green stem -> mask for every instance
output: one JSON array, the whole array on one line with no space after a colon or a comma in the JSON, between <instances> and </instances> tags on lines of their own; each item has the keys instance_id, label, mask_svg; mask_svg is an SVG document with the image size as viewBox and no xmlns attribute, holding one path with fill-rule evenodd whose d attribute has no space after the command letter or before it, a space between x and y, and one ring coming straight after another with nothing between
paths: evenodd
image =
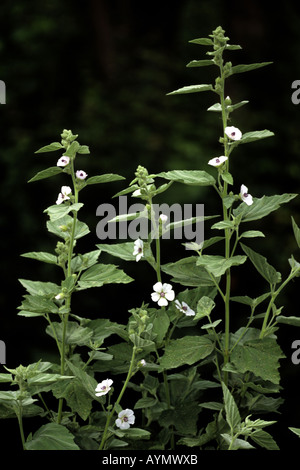
<instances>
[{"instance_id":1,"label":"green stem","mask_svg":"<svg viewBox=\"0 0 300 470\"><path fill-rule=\"evenodd\" d=\"M279 287L276 291L272 293L270 301L265 315L262 327L259 338L262 339L265 335L268 328L268 320L270 312L275 301L277 297L283 288L297 275L300 270L300 268L299 268L292 270L290 274L287 278Z\"/></svg>"},{"instance_id":2,"label":"green stem","mask_svg":"<svg viewBox=\"0 0 300 470\"><path fill-rule=\"evenodd\" d=\"M18 404L18 408L19 408L17 415L18 422L19 426L20 433L22 444L23 450L26 450L25 445L25 439L23 427L22 412L22 407L21 400Z\"/></svg>"},{"instance_id":3,"label":"green stem","mask_svg":"<svg viewBox=\"0 0 300 470\"><path fill-rule=\"evenodd\" d=\"M63 376L65 372L66 350L66 334L68 322L69 313L71 308L71 293L69 293L66 299L66 307L67 313L64 314L63 323L62 343L60 351L61 355L61 368L60 372ZM76 224L77 220L77 211L73 211L73 220L70 238L69 243L68 260L67 269L67 273L65 277L66 278L70 277L72 274L71 264L73 256L74 245ZM78 198L79 192L77 188L74 167L74 162L72 158L71 167L71 175L73 183L74 193L74 202L78 204ZM59 398L59 402L57 422L59 425L61 422L62 416L63 398Z\"/></svg>"},{"instance_id":4,"label":"green stem","mask_svg":"<svg viewBox=\"0 0 300 470\"><path fill-rule=\"evenodd\" d=\"M130 365L127 376L120 393L112 409L107 418L101 442L99 448L99 450L103 450L107 437L107 433L110 422L113 415L117 406L120 402L123 395L127 387L129 381L132 375L134 364L136 352L136 346L134 346L133 349Z\"/></svg>"}]
</instances>

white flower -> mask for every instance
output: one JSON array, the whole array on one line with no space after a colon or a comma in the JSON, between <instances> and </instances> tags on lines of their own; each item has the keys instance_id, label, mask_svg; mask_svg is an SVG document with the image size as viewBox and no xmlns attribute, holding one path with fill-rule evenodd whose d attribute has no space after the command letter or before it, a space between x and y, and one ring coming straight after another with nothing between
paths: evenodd
<instances>
[{"instance_id":1,"label":"white flower","mask_svg":"<svg viewBox=\"0 0 300 470\"><path fill-rule=\"evenodd\" d=\"M72 191L70 187L68 186L62 186L61 189L61 193L59 193L56 203L56 204L60 204L66 200L70 199L71 198L67 195L71 194Z\"/></svg>"},{"instance_id":2,"label":"white flower","mask_svg":"<svg viewBox=\"0 0 300 470\"><path fill-rule=\"evenodd\" d=\"M145 367L147 363L146 362L144 359L141 359L138 363L137 365L140 367Z\"/></svg>"},{"instance_id":3,"label":"white flower","mask_svg":"<svg viewBox=\"0 0 300 470\"><path fill-rule=\"evenodd\" d=\"M138 189L136 190L132 193L132 197L137 197L141 196L141 191L142 190Z\"/></svg>"},{"instance_id":4,"label":"white flower","mask_svg":"<svg viewBox=\"0 0 300 470\"><path fill-rule=\"evenodd\" d=\"M209 160L208 164L213 166L217 167L224 163L224 162L229 158L225 156L221 156L219 157L214 158L210 160Z\"/></svg>"},{"instance_id":5,"label":"white flower","mask_svg":"<svg viewBox=\"0 0 300 470\"><path fill-rule=\"evenodd\" d=\"M163 214L159 214L161 215L159 217L161 221L164 225L166 223L168 219L167 215Z\"/></svg>"},{"instance_id":6,"label":"white flower","mask_svg":"<svg viewBox=\"0 0 300 470\"><path fill-rule=\"evenodd\" d=\"M175 304L178 309L187 316L193 316L195 315L195 311L193 310L183 301L181 303L177 300L175 300Z\"/></svg>"},{"instance_id":7,"label":"white flower","mask_svg":"<svg viewBox=\"0 0 300 470\"><path fill-rule=\"evenodd\" d=\"M82 170L78 170L77 172L76 170L76 176L77 178L82 180L86 179L87 175L88 176L86 172Z\"/></svg>"},{"instance_id":8,"label":"white flower","mask_svg":"<svg viewBox=\"0 0 300 470\"><path fill-rule=\"evenodd\" d=\"M100 383L97 386L95 390L95 395L98 396L102 396L106 394L111 390L111 386L113 382L113 380L109 379L105 379L107 380L104 380Z\"/></svg>"},{"instance_id":9,"label":"white flower","mask_svg":"<svg viewBox=\"0 0 300 470\"><path fill-rule=\"evenodd\" d=\"M67 156L62 156L57 162L57 166L64 167L69 164L70 160L71 159Z\"/></svg>"},{"instance_id":10,"label":"white flower","mask_svg":"<svg viewBox=\"0 0 300 470\"><path fill-rule=\"evenodd\" d=\"M153 287L154 291L156 291L151 294L151 297L154 302L158 302L158 305L162 307L162 306L166 306L168 305L168 301L170 301L174 300L175 296L175 294L173 290L171 285L167 283L162 284L161 282L157 282Z\"/></svg>"},{"instance_id":11,"label":"white flower","mask_svg":"<svg viewBox=\"0 0 300 470\"><path fill-rule=\"evenodd\" d=\"M251 195L249 194L248 193L248 188L246 186L242 184L240 190L240 196L244 203L245 202L249 206L253 204L253 199Z\"/></svg>"},{"instance_id":12,"label":"white flower","mask_svg":"<svg viewBox=\"0 0 300 470\"><path fill-rule=\"evenodd\" d=\"M144 256L143 249L143 241L140 239L136 239L134 243L134 248L133 255L136 256L136 260L137 262Z\"/></svg>"},{"instance_id":13,"label":"white flower","mask_svg":"<svg viewBox=\"0 0 300 470\"><path fill-rule=\"evenodd\" d=\"M233 126L230 126L225 128L225 133L231 140L235 140L236 141L241 139L242 138L242 134L240 130L237 128Z\"/></svg>"},{"instance_id":14,"label":"white flower","mask_svg":"<svg viewBox=\"0 0 300 470\"><path fill-rule=\"evenodd\" d=\"M135 420L134 412L133 411L129 409L124 409L126 410L122 410L118 415L118 419L116 419L115 423L117 427L118 427L121 429L129 429L130 425L134 424Z\"/></svg>"}]
</instances>

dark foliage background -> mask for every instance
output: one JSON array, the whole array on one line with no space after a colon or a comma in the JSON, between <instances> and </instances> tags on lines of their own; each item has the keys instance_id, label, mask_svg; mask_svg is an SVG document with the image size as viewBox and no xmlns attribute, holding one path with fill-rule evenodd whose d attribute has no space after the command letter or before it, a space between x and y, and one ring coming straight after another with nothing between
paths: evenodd
<instances>
[{"instance_id":1,"label":"dark foliage background","mask_svg":"<svg viewBox=\"0 0 300 470\"><path fill-rule=\"evenodd\" d=\"M52 342L45 333L43 321L16 317L23 293L17 278L58 281L56 270L19 256L22 252L53 250L57 241L46 232L44 209L54 202L60 187L66 180L51 179L31 184L26 183L37 171L56 164L57 154L34 155L35 150L48 143L58 140L64 127L78 133L80 143L90 145L91 157L82 156L82 167L89 175L113 172L121 174L131 181L136 167L141 164L153 172L175 169L209 169L206 162L221 151L218 142L221 126L216 115L205 111L216 99L208 93L175 97L165 96L168 92L185 85L215 82L214 68L185 69L189 60L205 58L205 48L187 43L191 39L208 36L217 25L222 25L234 44L240 44L244 50L232 52L229 59L233 64L272 61L273 65L253 72L232 77L227 90L234 102L247 98L250 103L233 114L232 123L244 132L266 128L276 133L274 138L237 148L231 169L237 182L244 182L254 196L299 192L300 172L299 158L300 146L299 130L300 110L291 100L293 80L300 79L300 11L295 1L287 0L277 8L260 1L226 1L172 0L145 2L130 0L45 1L29 0L25 2L3 0L0 5L0 79L6 82L7 102L0 110L1 148L1 206L0 219L2 239L1 262L0 337L7 345L7 367L55 357ZM80 294L74 303L75 313L92 318L106 317L126 323L128 309L139 305L151 292L153 273L141 265L118 263L137 280L132 285L107 287ZM291 214L300 225L299 198L250 228L262 230L267 237L250 245L263 255L285 276L288 272L287 259L291 253L297 254L291 227ZM287 426L300 427L300 411L297 399L300 367L291 363L291 344L300 334L296 328L283 326L279 333L280 343L287 357L281 367L284 403L276 437L282 449L297 446L297 438L287 430ZM80 218L88 223L91 233L80 245L80 251L92 250L99 241L96 236L96 209L99 204L111 201L112 195L124 188L126 182L90 187L82 193L85 205ZM219 203L211 191L173 185L165 202L204 203L206 215L219 211ZM265 286L249 266L234 281L234 288L242 294L261 295ZM296 282L283 292L281 299L286 316L300 314ZM163 262L171 260L176 252L172 245L163 252ZM244 312L237 311L236 326ZM7 437L7 422L0 424ZM16 431L17 424L10 424ZM182 253L178 247L178 259Z\"/></svg>"}]
</instances>

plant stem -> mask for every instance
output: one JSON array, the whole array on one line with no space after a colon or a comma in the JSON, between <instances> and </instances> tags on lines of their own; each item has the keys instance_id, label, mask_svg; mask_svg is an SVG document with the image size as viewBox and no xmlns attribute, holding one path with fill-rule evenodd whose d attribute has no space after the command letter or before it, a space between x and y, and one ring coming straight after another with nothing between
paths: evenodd
<instances>
[{"instance_id":1,"label":"plant stem","mask_svg":"<svg viewBox=\"0 0 300 470\"><path fill-rule=\"evenodd\" d=\"M130 365L127 376L120 393L112 409L107 418L106 424L104 430L101 442L99 448L99 450L103 450L104 445L105 445L108 428L112 417L115 411L116 406L120 403L122 397L125 391L129 381L132 375L134 364L136 352L136 346L133 346L133 348L131 360Z\"/></svg>"},{"instance_id":2,"label":"plant stem","mask_svg":"<svg viewBox=\"0 0 300 470\"><path fill-rule=\"evenodd\" d=\"M26 450L25 445L25 439L23 427L22 412L22 406L21 401L19 401L18 406L19 409L18 410L17 416L19 427L22 444L23 450Z\"/></svg>"},{"instance_id":3,"label":"plant stem","mask_svg":"<svg viewBox=\"0 0 300 470\"><path fill-rule=\"evenodd\" d=\"M66 307L67 313L64 314L63 321L63 325L62 342L60 350L61 360L61 368L60 372L63 376L65 372L66 348L66 334L68 322L69 315L71 307L71 293L69 293L66 299ZM76 224L77 220L77 211L73 211L73 220L69 242L68 261L67 268L67 272L65 278L66 279L72 275L71 262L72 262L74 245ZM78 204L78 196L79 194L76 183L74 167L74 162L72 159L71 164L71 174L73 183L74 193L74 202ZM62 416L63 398L59 398L59 402L57 422L59 425L61 422Z\"/></svg>"},{"instance_id":4,"label":"plant stem","mask_svg":"<svg viewBox=\"0 0 300 470\"><path fill-rule=\"evenodd\" d=\"M266 332L268 329L268 320L271 309L277 297L283 288L297 275L300 270L300 268L299 268L292 270L290 274L284 282L280 285L276 291L272 293L270 301L265 315L262 327L259 338L261 339L265 336Z\"/></svg>"}]
</instances>

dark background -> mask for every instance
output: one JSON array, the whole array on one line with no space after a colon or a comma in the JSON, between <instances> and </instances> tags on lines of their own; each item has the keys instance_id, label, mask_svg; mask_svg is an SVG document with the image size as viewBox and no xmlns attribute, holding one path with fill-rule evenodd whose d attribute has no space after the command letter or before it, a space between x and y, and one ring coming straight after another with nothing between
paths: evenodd
<instances>
[{"instance_id":1,"label":"dark background","mask_svg":"<svg viewBox=\"0 0 300 470\"><path fill-rule=\"evenodd\" d=\"M96 208L126 186L133 178L139 163L155 173L172 169L204 169L212 173L206 162L220 153L219 135L222 129L218 114L205 112L216 100L212 93L175 96L165 96L169 92L189 84L214 83L216 70L212 68L186 69L189 60L205 58L206 48L188 43L191 39L208 36L218 25L222 25L233 44L239 44L244 48L227 56L234 64L273 61L272 65L249 73L233 76L228 82L227 92L233 101L250 100L249 104L232 114L232 123L245 132L267 128L275 133L275 137L240 147L235 152L231 169L236 183L235 192L243 182L254 196L299 192L300 108L291 102L292 82L300 78L300 9L293 0L273 4L257 1L225 1L174 0L143 2L131 0L47 1L29 0L25 2L2 1L0 7L0 79L6 83L6 103L0 110L1 213L0 218L2 241L1 260L0 337L7 345L7 367L54 358L55 349L44 331L45 325L42 320L18 317L16 312L24 293L18 278L58 282L60 273L48 266L20 257L21 253L32 251L53 251L57 240L47 233L44 209L55 202L61 184L69 184L65 178L56 178L28 184L28 180L38 171L56 164L59 153L33 155L37 148L58 140L64 127L78 134L80 143L90 145L91 156L81 156L82 168L90 175L114 172L126 177L127 181L89 187L81 194L85 205L79 216L90 226L91 234L80 242L80 252L92 250L99 241L96 236ZM77 295L73 306L76 314L90 318L106 317L126 324L129 308L136 307L150 294L154 275L145 265L119 262L120 266L137 280L129 286L110 286ZM266 257L285 277L289 271L287 260L292 253L299 259L291 227L291 214L300 226L299 197L287 206L246 228L262 230L267 237L247 244ZM300 337L300 330L283 325L278 335L281 346L287 357L281 364L284 403L276 432L276 438L282 449L292 449L298 442L297 437L287 430L288 426L300 427L300 410L298 394L300 367L291 363L291 343ZM206 215L218 213L220 204L212 190L173 185L165 202L204 203ZM261 295L266 287L249 265L242 275L234 278L235 294ZM282 293L280 300L285 315L299 315L297 280ZM173 250L163 250L163 262L178 259L185 252ZM1 433L7 434L7 422L1 422ZM104 262L115 262L111 258L103 256Z\"/></svg>"}]
</instances>

